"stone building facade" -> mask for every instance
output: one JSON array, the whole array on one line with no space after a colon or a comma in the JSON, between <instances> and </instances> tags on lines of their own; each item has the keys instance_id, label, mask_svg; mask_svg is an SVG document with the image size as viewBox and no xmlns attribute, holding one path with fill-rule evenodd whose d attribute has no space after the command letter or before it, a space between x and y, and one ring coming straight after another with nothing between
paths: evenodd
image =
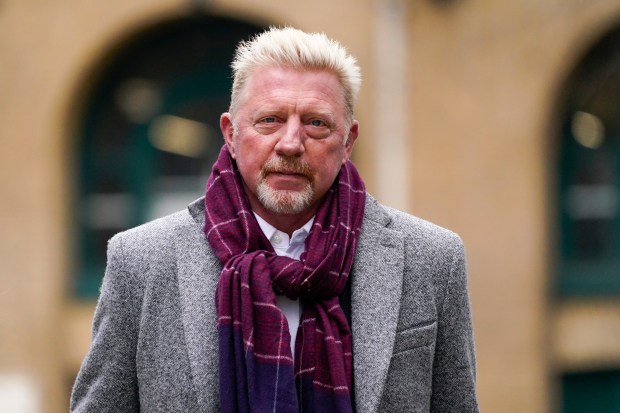
<instances>
[{"instance_id":1,"label":"stone building facade","mask_svg":"<svg viewBox=\"0 0 620 413\"><path fill-rule=\"evenodd\" d=\"M620 3L613 0L578 1L574 0L342 0L338 1L218 0L61 0L2 0L0 6L0 218L0 410L66 412L70 387L88 345L96 292L97 266L92 264L104 243L91 240L167 211L186 197L165 186L195 182L205 170L187 172L184 180L175 180L183 168L175 157L134 164L101 155L112 145L149 160L154 151L128 143L141 139L158 150L193 155L198 136L217 144L217 131L197 119L226 88L226 78L206 84L192 83L201 74L217 72L237 38L271 25L291 25L308 31L322 31L344 43L360 60L364 81L356 113L362 128L353 157L373 194L383 202L456 230L466 242L478 359L478 392L482 411L510 413L573 412L580 403L587 405L593 382L601 392L620 383L620 282L614 278L616 207L614 146L620 114L605 109L614 105L614 94L602 92L619 86L612 59L620 55ZM577 164L598 150L595 164L610 170L611 178L593 184L570 177ZM214 55L207 65L173 53L192 55L193 42L211 45ZM115 170L126 191L110 196L109 186L101 170ZM163 138L168 133L184 136L174 148ZM159 205L147 214L133 214L138 205ZM178 68L189 88L163 69ZM134 181L122 180L129 175L142 177ZM610 265L598 275L603 261Z\"/></svg>"}]
</instances>

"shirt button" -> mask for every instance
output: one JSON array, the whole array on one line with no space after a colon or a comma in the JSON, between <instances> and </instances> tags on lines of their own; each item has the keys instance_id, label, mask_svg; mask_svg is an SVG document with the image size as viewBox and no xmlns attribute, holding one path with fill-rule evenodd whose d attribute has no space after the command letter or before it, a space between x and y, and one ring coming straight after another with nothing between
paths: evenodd
<instances>
[{"instance_id":1,"label":"shirt button","mask_svg":"<svg viewBox=\"0 0 620 413\"><path fill-rule=\"evenodd\" d=\"M282 238L279 234L275 234L272 239L273 243L278 244L280 244L282 242Z\"/></svg>"}]
</instances>

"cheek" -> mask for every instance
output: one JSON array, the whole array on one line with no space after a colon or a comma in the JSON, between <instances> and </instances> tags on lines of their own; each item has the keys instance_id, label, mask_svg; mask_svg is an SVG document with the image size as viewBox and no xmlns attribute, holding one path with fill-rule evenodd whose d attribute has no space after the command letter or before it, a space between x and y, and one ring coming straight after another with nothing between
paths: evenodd
<instances>
[{"instance_id":1,"label":"cheek","mask_svg":"<svg viewBox=\"0 0 620 413\"><path fill-rule=\"evenodd\" d=\"M237 166L243 178L248 184L253 183L257 180L258 176L260 173L261 168L265 161L261 158L257 152L250 149L246 148L242 151L238 152L236 162L237 162Z\"/></svg>"},{"instance_id":2,"label":"cheek","mask_svg":"<svg viewBox=\"0 0 620 413\"><path fill-rule=\"evenodd\" d=\"M321 186L326 188L330 187L336 177L342 166L342 156L333 156L328 159L321 162L319 162L315 169L319 181Z\"/></svg>"}]
</instances>

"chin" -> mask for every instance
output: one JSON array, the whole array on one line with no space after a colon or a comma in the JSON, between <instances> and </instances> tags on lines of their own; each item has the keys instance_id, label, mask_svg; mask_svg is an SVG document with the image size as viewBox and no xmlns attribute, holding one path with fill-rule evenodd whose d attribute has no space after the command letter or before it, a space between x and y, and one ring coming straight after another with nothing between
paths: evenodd
<instances>
[{"instance_id":1,"label":"chin","mask_svg":"<svg viewBox=\"0 0 620 413\"><path fill-rule=\"evenodd\" d=\"M292 215L299 214L307 210L310 206L314 196L314 192L309 184L304 190L300 191L275 190L262 181L257 188L258 200L265 209L273 213L279 214Z\"/></svg>"}]
</instances>

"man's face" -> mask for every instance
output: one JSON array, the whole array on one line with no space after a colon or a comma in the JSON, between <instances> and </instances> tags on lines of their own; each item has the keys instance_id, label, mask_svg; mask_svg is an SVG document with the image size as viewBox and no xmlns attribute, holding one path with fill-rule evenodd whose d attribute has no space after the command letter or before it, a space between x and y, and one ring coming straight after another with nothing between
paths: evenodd
<instances>
[{"instance_id":1,"label":"man's face","mask_svg":"<svg viewBox=\"0 0 620 413\"><path fill-rule=\"evenodd\" d=\"M253 210L262 216L295 215L310 218L316 211L323 197L332 184L343 163L349 158L358 130L357 121L347 122L342 87L333 73L326 71L303 71L286 68L269 67L258 69L251 75L244 89L234 119L228 112L221 116L221 128L231 155L235 159L244 182L244 186Z\"/></svg>"}]
</instances>

